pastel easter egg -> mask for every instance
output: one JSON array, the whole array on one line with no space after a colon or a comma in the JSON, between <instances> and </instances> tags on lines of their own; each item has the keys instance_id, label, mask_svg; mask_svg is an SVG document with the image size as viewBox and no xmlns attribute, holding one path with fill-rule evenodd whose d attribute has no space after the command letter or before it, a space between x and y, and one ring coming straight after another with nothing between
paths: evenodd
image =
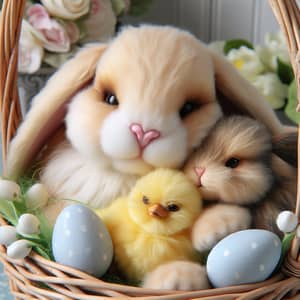
<instances>
[{"instance_id":1,"label":"pastel easter egg","mask_svg":"<svg viewBox=\"0 0 300 300\"><path fill-rule=\"evenodd\" d=\"M53 232L52 245L53 254L56 261L67 266L73 267L97 277L101 277L106 272L110 265L113 257L113 246L111 238L107 229L101 220L93 211L81 204L77 204L75 205L71 205L63 209L56 221Z\"/></svg>"},{"instance_id":2,"label":"pastel easter egg","mask_svg":"<svg viewBox=\"0 0 300 300\"><path fill-rule=\"evenodd\" d=\"M209 279L214 287L222 287L250 283L254 283L262 281L268 278L272 273L278 264L281 254L281 242L277 235L269 231L253 229L254 230L245 230L234 233L221 240L211 251L207 260L207 271Z\"/></svg>"}]
</instances>

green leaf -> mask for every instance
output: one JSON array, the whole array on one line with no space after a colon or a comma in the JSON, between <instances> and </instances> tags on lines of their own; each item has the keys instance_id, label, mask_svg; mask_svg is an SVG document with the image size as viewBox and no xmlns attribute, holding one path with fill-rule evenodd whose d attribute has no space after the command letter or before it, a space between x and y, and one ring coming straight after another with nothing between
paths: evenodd
<instances>
[{"instance_id":1,"label":"green leaf","mask_svg":"<svg viewBox=\"0 0 300 300\"><path fill-rule=\"evenodd\" d=\"M225 42L224 48L223 50L226 55L230 52L230 50L234 49L238 49L243 46L244 46L250 49L254 49L253 45L248 41L247 40L239 39L232 39L234 40L229 40Z\"/></svg>"},{"instance_id":2,"label":"green leaf","mask_svg":"<svg viewBox=\"0 0 300 300\"><path fill-rule=\"evenodd\" d=\"M133 16L139 16L143 14L148 10L151 5L153 1L154 0L131 0L130 5L130 7L129 14Z\"/></svg>"},{"instance_id":3,"label":"green leaf","mask_svg":"<svg viewBox=\"0 0 300 300\"><path fill-rule=\"evenodd\" d=\"M51 254L43 248L38 246L34 246L33 249L34 251L40 255L48 260L54 260Z\"/></svg>"},{"instance_id":4,"label":"green leaf","mask_svg":"<svg viewBox=\"0 0 300 300\"><path fill-rule=\"evenodd\" d=\"M51 254L51 249L49 249L40 244L40 243L28 240L28 243L33 249L35 251L39 254L45 258L49 260L53 260L52 253Z\"/></svg>"},{"instance_id":5,"label":"green leaf","mask_svg":"<svg viewBox=\"0 0 300 300\"><path fill-rule=\"evenodd\" d=\"M282 255L284 258L287 254L290 248L291 244L292 241L295 235L295 233L288 233L287 235L286 233L282 241Z\"/></svg>"},{"instance_id":6,"label":"green leaf","mask_svg":"<svg viewBox=\"0 0 300 300\"><path fill-rule=\"evenodd\" d=\"M124 0L111 0L113 10L116 16L122 15L121 14L124 12L125 6L126 8Z\"/></svg>"},{"instance_id":7,"label":"green leaf","mask_svg":"<svg viewBox=\"0 0 300 300\"><path fill-rule=\"evenodd\" d=\"M40 236L46 241L49 246L51 246L52 236L53 231L53 227L51 226L50 225L44 214L41 212L36 212L35 216L39 219L40 223Z\"/></svg>"},{"instance_id":8,"label":"green leaf","mask_svg":"<svg viewBox=\"0 0 300 300\"><path fill-rule=\"evenodd\" d=\"M288 89L288 101L284 111L285 111L285 113L290 120L297 124L300 122L300 112L299 114L296 110L297 104L298 106L297 93L297 89L295 80L293 80Z\"/></svg>"},{"instance_id":9,"label":"green leaf","mask_svg":"<svg viewBox=\"0 0 300 300\"><path fill-rule=\"evenodd\" d=\"M1 200L0 203L0 212L7 221L13 225L16 226L18 222L18 215L15 207L13 202L8 200Z\"/></svg>"},{"instance_id":10,"label":"green leaf","mask_svg":"<svg viewBox=\"0 0 300 300\"><path fill-rule=\"evenodd\" d=\"M273 273L274 274L278 272L281 268L281 266L291 246L291 243L295 235L295 233L288 233L287 235L286 233L282 241L282 247L281 256L276 268L275 269Z\"/></svg>"},{"instance_id":11,"label":"green leaf","mask_svg":"<svg viewBox=\"0 0 300 300\"><path fill-rule=\"evenodd\" d=\"M280 79L282 83L287 84L289 85L294 79L294 73L292 68L291 65L281 60L279 59L281 58L277 58L277 74Z\"/></svg>"}]
</instances>

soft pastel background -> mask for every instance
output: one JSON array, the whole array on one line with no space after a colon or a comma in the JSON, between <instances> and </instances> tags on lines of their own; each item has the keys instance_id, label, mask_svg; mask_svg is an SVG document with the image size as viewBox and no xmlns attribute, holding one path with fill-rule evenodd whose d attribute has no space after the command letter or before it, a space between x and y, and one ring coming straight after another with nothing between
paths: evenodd
<instances>
[{"instance_id":1,"label":"soft pastel background","mask_svg":"<svg viewBox=\"0 0 300 300\"><path fill-rule=\"evenodd\" d=\"M277 32L278 26L274 18L266 0L165 0L153 0L152 6L146 15L138 18L126 17L122 23L145 23L168 24L187 29L206 42L217 40L221 40L239 38L244 38L256 44L262 43L266 32ZM0 299L9 300L14 298L9 293L6 277L0 265Z\"/></svg>"}]
</instances>

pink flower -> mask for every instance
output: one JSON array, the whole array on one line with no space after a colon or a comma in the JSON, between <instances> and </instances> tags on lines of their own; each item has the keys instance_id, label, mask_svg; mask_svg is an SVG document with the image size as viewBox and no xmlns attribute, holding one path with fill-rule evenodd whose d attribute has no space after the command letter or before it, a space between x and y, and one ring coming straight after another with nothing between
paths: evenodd
<instances>
[{"instance_id":1,"label":"pink flower","mask_svg":"<svg viewBox=\"0 0 300 300\"><path fill-rule=\"evenodd\" d=\"M30 6L27 12L29 23L37 30L42 34L44 39L43 44L44 48L50 51L57 52L68 52L70 49L71 42L66 30L62 25L55 20L50 18L49 14L42 5L37 4Z\"/></svg>"},{"instance_id":2,"label":"pink flower","mask_svg":"<svg viewBox=\"0 0 300 300\"><path fill-rule=\"evenodd\" d=\"M77 25L73 22L66 22L64 23L65 29L69 37L72 44L77 42L79 40L80 36L80 31Z\"/></svg>"},{"instance_id":3,"label":"pink flower","mask_svg":"<svg viewBox=\"0 0 300 300\"><path fill-rule=\"evenodd\" d=\"M43 36L26 21L23 19L22 24L19 47L19 53L18 66L19 72L24 73L28 73L30 74L36 72L40 68L44 54L43 45Z\"/></svg>"}]
</instances>

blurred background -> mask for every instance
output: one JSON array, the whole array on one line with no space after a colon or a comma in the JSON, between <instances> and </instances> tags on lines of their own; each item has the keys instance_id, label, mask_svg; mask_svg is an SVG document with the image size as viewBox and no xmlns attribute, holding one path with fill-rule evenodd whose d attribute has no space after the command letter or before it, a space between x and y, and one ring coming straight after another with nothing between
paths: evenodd
<instances>
[{"instance_id":1,"label":"blurred background","mask_svg":"<svg viewBox=\"0 0 300 300\"><path fill-rule=\"evenodd\" d=\"M250 41L255 44L262 43L267 32L276 32L279 27L268 4L268 0L153 0L149 10L142 16L137 18L127 17L124 18L124 23L144 23L169 24L189 30L202 40L206 42L217 40L224 40L236 38L242 38Z\"/></svg>"}]
</instances>

